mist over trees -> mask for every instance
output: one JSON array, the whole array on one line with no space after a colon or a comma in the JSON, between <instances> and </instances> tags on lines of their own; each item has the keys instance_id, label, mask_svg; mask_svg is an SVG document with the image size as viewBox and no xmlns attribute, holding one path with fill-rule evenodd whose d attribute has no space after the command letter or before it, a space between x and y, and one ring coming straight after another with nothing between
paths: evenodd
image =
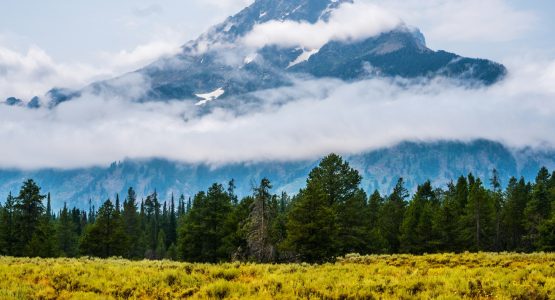
<instances>
[{"instance_id":1,"label":"mist over trees","mask_svg":"<svg viewBox=\"0 0 555 300\"><path fill-rule=\"evenodd\" d=\"M235 193L235 184L232 179L226 186L216 183L204 191L199 192L190 200L181 195L161 200L155 192L140 201L131 187L121 202L118 194L114 200L108 199L97 209L92 206L87 210L64 207L56 212L51 212L51 195L43 193L37 183L30 179L25 181L17 195L10 194L0 206L0 255L42 257L67 257L90 256L105 258L115 256L131 259L165 259L212 263L233 260L264 262L286 262L291 261L326 262L349 253L371 254L386 253L409 253L416 254L440 252L485 251L517 251L526 252L555 250L555 174L544 168L540 169L534 182L527 182L522 178L511 178L504 189L495 170L487 183L471 174L458 178L443 189L433 186L430 181L420 184L413 195L409 194L401 177L390 195L382 195L376 191L368 196L361 187L361 175L338 155L332 154L322 159L319 165L310 172L305 186L294 196L273 192L270 180L263 178L250 195L240 200Z\"/></svg>"}]
</instances>

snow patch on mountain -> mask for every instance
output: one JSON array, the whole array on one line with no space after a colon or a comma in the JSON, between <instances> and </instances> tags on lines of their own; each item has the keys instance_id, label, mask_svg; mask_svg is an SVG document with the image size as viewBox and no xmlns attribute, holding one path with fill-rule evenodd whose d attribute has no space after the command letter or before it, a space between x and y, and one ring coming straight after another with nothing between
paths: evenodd
<instances>
[{"instance_id":1,"label":"snow patch on mountain","mask_svg":"<svg viewBox=\"0 0 555 300\"><path fill-rule=\"evenodd\" d=\"M316 49L310 50L303 49L303 51L294 61L290 62L287 68L288 69L300 63L305 62L309 60L311 56L318 53L320 49Z\"/></svg>"},{"instance_id":2,"label":"snow patch on mountain","mask_svg":"<svg viewBox=\"0 0 555 300\"><path fill-rule=\"evenodd\" d=\"M194 105L198 105L197 106L203 105L209 102L217 99L222 96L225 92L226 91L222 88L219 88L209 93L203 94L196 94L194 95L204 100L199 101Z\"/></svg>"}]
</instances>

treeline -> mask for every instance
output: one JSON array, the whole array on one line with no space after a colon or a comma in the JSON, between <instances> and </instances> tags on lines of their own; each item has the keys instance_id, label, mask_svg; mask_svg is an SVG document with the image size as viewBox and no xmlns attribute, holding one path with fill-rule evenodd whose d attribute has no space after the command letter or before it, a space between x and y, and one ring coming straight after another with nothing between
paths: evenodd
<instances>
[{"instance_id":1,"label":"treeline","mask_svg":"<svg viewBox=\"0 0 555 300\"><path fill-rule=\"evenodd\" d=\"M97 211L93 206L88 210L64 207L59 212L52 212L50 196L41 194L40 187L32 180L25 181L17 197L10 194L0 209L0 254L12 256L67 257L87 256L104 257L119 256L131 259L167 259L200 262L216 262L234 260L265 262L281 262L292 261L325 262L348 253L420 253L478 251L555 251L555 174L542 167L533 183L512 177L503 191L495 169L489 182L485 183L471 174L449 184L446 189L436 188L428 181L419 186L411 199L401 177L390 195L382 195L377 191L368 197L361 187L361 176L337 155L330 154L310 173L305 187L292 197L286 194L273 195L270 181L263 178L250 196L238 200L233 179L226 187L217 183L186 201L183 196L162 202L155 192L139 202L133 189L129 189L122 203L117 195L114 202L107 199Z\"/></svg>"}]
</instances>

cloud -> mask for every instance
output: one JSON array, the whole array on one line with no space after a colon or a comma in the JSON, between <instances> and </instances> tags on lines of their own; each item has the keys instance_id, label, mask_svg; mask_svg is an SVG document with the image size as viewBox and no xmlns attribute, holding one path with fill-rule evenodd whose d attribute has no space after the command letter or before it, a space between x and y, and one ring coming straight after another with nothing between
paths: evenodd
<instances>
[{"instance_id":1,"label":"cloud","mask_svg":"<svg viewBox=\"0 0 555 300\"><path fill-rule=\"evenodd\" d=\"M158 15L163 13L163 7L158 4L150 4L149 6L136 8L133 10L133 14L138 17L148 17L154 15Z\"/></svg>"},{"instance_id":2,"label":"cloud","mask_svg":"<svg viewBox=\"0 0 555 300\"><path fill-rule=\"evenodd\" d=\"M229 9L231 9L235 10L240 9L249 5L253 3L255 1L253 0L194 0L197 2L201 2L203 6L204 5L208 5L216 7L219 9L224 9L229 11L233 11Z\"/></svg>"},{"instance_id":3,"label":"cloud","mask_svg":"<svg viewBox=\"0 0 555 300\"><path fill-rule=\"evenodd\" d=\"M72 168L106 164L126 158L134 159L159 157L193 163L204 162L215 164L270 160L295 160L319 157L330 152L355 153L393 145L401 141L468 140L483 138L499 141L513 147L555 147L555 110L555 60L509 60L510 76L502 82L489 88L472 89L441 79L423 82L397 79L374 79L357 82L345 82L329 79L297 81L295 86L258 92L254 95L262 100L246 103L239 98L215 100L208 109L195 107L194 102L183 99L167 102L130 102L127 97L144 94L149 82L139 76L125 76L117 84L122 93L106 95L84 95L78 99L63 103L51 110L43 108L35 110L0 105L0 140L4 141L0 163L2 168ZM411 24L426 24L429 39L450 39L455 41L502 40L516 39L527 31L535 19L532 13L517 11L502 0L481 1L411 0L384 0L345 5L327 21L314 24L287 22L273 22L258 25L243 41L256 47L268 44L317 48L329 40L353 40L377 34L400 24L400 20L387 11L395 11ZM84 64L54 61L46 52L35 46L23 52L0 46L0 97L16 96L26 98L42 94L53 86L80 87L95 79L111 77L144 65L161 56L176 53L180 39L170 35L131 49L113 53L102 53L100 63ZM238 5L236 1L217 1L207 5ZM382 9L371 3L380 3Z\"/></svg>"},{"instance_id":4,"label":"cloud","mask_svg":"<svg viewBox=\"0 0 555 300\"><path fill-rule=\"evenodd\" d=\"M555 61L510 65L511 75L504 82L488 88L470 89L440 79L429 82L407 81L396 79L375 79L349 83L336 80L299 80L296 86L264 91L256 94L262 101L259 105L245 104L239 99L215 100L222 106L214 106L207 112L194 106L195 101L183 101L135 103L122 98L85 95L79 99L64 103L51 110L41 109L37 110L0 106L0 140L11 141L3 145L0 167L34 168L52 167L71 168L105 164L126 158L144 158L159 157L193 163L204 162L216 165L225 163L273 160L295 160L319 157L330 152L355 153L393 145L401 141L468 140L483 138L499 141L513 147L554 147L555 139L552 133L555 127L555 91L547 83L555 74ZM142 78L131 78L128 82L119 82L122 89L145 85Z\"/></svg>"},{"instance_id":5,"label":"cloud","mask_svg":"<svg viewBox=\"0 0 555 300\"><path fill-rule=\"evenodd\" d=\"M54 87L75 88L81 88L94 81L118 76L144 66L163 56L175 54L181 50L176 38L167 38L153 41L139 46L129 51L125 50L114 53L99 53L99 62L82 63L64 62L57 62L42 49L36 46L30 46L24 53L0 45L0 102L11 96L28 100L35 96L41 96Z\"/></svg>"},{"instance_id":6,"label":"cloud","mask_svg":"<svg viewBox=\"0 0 555 300\"><path fill-rule=\"evenodd\" d=\"M358 0L374 3L394 13L408 23L416 25L425 31L428 37L433 40L463 42L501 42L515 40L530 32L540 21L533 11L514 8L507 0L467 0L463 1L445 0L430 0L426 1L414 0Z\"/></svg>"},{"instance_id":7,"label":"cloud","mask_svg":"<svg viewBox=\"0 0 555 300\"><path fill-rule=\"evenodd\" d=\"M102 71L93 67L81 64L58 64L45 52L36 46L32 46L24 53L19 53L8 48L0 47L0 102L10 96L21 97L27 99L37 95L41 95L46 91L55 86L61 85L68 86L75 86L84 84L87 78L92 78L97 74L101 73Z\"/></svg>"},{"instance_id":8,"label":"cloud","mask_svg":"<svg viewBox=\"0 0 555 300\"><path fill-rule=\"evenodd\" d=\"M357 40L377 35L383 32L393 29L401 24L401 20L392 14L375 5L361 2L357 2L353 4L349 3L342 4L339 9L333 11L328 21L321 20L313 24L307 22L285 21L271 21L261 24L255 26L251 32L244 37L243 41L246 45L254 47L261 47L265 45L277 45L287 47L301 46L308 49L318 49L331 40L342 41L346 41Z\"/></svg>"}]
</instances>

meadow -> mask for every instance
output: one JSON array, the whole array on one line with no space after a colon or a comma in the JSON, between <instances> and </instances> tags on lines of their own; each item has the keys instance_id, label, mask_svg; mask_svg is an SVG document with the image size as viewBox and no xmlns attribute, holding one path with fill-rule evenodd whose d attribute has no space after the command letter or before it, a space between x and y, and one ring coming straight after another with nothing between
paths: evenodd
<instances>
[{"instance_id":1,"label":"meadow","mask_svg":"<svg viewBox=\"0 0 555 300\"><path fill-rule=\"evenodd\" d=\"M348 255L334 263L316 265L306 264L265 264L243 263L199 264L164 261L131 261L117 258L107 259L83 258L79 259L0 258L0 299L252 299L461 299L555 299L555 254L521 254L466 253L462 254L439 254L418 256L404 255L376 255L370 256Z\"/></svg>"}]
</instances>

